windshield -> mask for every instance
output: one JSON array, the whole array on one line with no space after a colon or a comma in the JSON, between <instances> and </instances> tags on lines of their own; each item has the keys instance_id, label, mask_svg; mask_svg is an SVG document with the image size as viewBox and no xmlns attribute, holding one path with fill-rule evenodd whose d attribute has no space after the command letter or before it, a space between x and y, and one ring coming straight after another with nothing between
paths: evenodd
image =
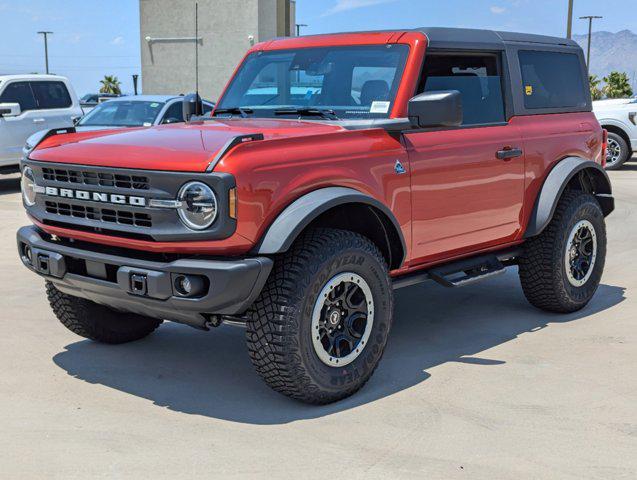
<instances>
[{"instance_id":1,"label":"windshield","mask_svg":"<svg viewBox=\"0 0 637 480\"><path fill-rule=\"evenodd\" d=\"M409 49L407 45L393 45L309 48L295 50L263 51L250 54L241 66L219 104L216 115L240 113L244 116L272 117L276 115L300 116L327 112L331 115L325 118L354 119L388 118L399 85Z\"/></svg>"},{"instance_id":2,"label":"windshield","mask_svg":"<svg viewBox=\"0 0 637 480\"><path fill-rule=\"evenodd\" d=\"M97 103L98 99L98 96L94 94L87 94L80 98L81 103L82 102L93 102Z\"/></svg>"},{"instance_id":3,"label":"windshield","mask_svg":"<svg viewBox=\"0 0 637 480\"><path fill-rule=\"evenodd\" d=\"M154 122L165 103L163 102L137 101L107 101L98 105L79 121L78 126L107 126L120 127L151 126Z\"/></svg>"}]
</instances>

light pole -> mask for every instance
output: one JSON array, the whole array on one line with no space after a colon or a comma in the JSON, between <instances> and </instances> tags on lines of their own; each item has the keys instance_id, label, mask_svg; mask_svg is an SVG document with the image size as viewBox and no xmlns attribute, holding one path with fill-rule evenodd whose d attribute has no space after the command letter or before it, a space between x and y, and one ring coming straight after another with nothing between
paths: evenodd
<instances>
[{"instance_id":1,"label":"light pole","mask_svg":"<svg viewBox=\"0 0 637 480\"><path fill-rule=\"evenodd\" d=\"M587 59L587 69L590 73L590 57L591 43L592 25L593 19L599 19L604 18L601 16L583 16L578 18L583 19L588 19L589 23L588 34Z\"/></svg>"},{"instance_id":2,"label":"light pole","mask_svg":"<svg viewBox=\"0 0 637 480\"><path fill-rule=\"evenodd\" d=\"M53 32L49 31L39 31L38 34L42 34L44 38L45 54L45 63L46 73L49 74L48 50L48 36L49 34L53 34Z\"/></svg>"},{"instance_id":3,"label":"light pole","mask_svg":"<svg viewBox=\"0 0 637 480\"><path fill-rule=\"evenodd\" d=\"M300 36L300 31L301 27L306 27L309 25L305 24L295 24L296 28L296 35L297 37Z\"/></svg>"},{"instance_id":4,"label":"light pole","mask_svg":"<svg viewBox=\"0 0 637 480\"><path fill-rule=\"evenodd\" d=\"M572 34L572 30L573 12L573 8L574 0L568 0L568 8L567 29L567 38L571 40Z\"/></svg>"}]
</instances>

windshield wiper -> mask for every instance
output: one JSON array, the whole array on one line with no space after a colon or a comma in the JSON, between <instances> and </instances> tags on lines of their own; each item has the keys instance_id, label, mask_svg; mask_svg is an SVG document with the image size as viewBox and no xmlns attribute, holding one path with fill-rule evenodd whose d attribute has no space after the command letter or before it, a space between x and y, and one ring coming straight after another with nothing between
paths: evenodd
<instances>
[{"instance_id":1,"label":"windshield wiper","mask_svg":"<svg viewBox=\"0 0 637 480\"><path fill-rule=\"evenodd\" d=\"M314 107L292 107L290 108L278 109L274 111L274 115L286 115L297 114L301 116L319 116L326 119L333 120L338 120L339 118L333 110L329 109L322 109Z\"/></svg>"},{"instance_id":2,"label":"windshield wiper","mask_svg":"<svg viewBox=\"0 0 637 480\"><path fill-rule=\"evenodd\" d=\"M218 114L240 114L242 118L246 118L253 113L253 110L249 108L239 107L230 107L226 108L215 109L214 116Z\"/></svg>"}]
</instances>

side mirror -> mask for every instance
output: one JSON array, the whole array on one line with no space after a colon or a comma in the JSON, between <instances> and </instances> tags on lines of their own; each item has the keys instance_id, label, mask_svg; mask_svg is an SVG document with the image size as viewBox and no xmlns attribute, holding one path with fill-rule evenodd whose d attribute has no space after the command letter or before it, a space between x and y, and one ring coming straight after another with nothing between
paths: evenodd
<instances>
[{"instance_id":1,"label":"side mirror","mask_svg":"<svg viewBox=\"0 0 637 480\"><path fill-rule=\"evenodd\" d=\"M193 116L199 116L203 115L203 103L201 98L198 93L192 93L184 96L183 101L183 117L186 122L190 121Z\"/></svg>"},{"instance_id":2,"label":"side mirror","mask_svg":"<svg viewBox=\"0 0 637 480\"><path fill-rule=\"evenodd\" d=\"M17 103L0 103L0 117L4 117L19 116L21 113L21 106Z\"/></svg>"},{"instance_id":3,"label":"side mirror","mask_svg":"<svg viewBox=\"0 0 637 480\"><path fill-rule=\"evenodd\" d=\"M460 126L463 121L462 98L461 93L455 90L435 91L425 92L410 99L408 106L408 115L411 125L417 128L442 127L447 127Z\"/></svg>"}]
</instances>

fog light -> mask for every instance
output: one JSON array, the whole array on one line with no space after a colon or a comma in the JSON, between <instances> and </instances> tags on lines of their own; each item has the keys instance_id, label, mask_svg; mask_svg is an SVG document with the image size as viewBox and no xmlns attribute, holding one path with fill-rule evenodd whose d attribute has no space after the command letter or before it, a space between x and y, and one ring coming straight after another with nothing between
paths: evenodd
<instances>
[{"instance_id":1,"label":"fog light","mask_svg":"<svg viewBox=\"0 0 637 480\"><path fill-rule=\"evenodd\" d=\"M32 265L33 264L32 251L30 246L29 245L25 245L23 249L23 252L24 256L28 261L28 263Z\"/></svg>"},{"instance_id":2,"label":"fog light","mask_svg":"<svg viewBox=\"0 0 637 480\"><path fill-rule=\"evenodd\" d=\"M200 276L188 275L177 275L174 279L173 286L174 284L174 290L177 295L185 297L194 297L203 293L204 287L204 280Z\"/></svg>"}]
</instances>

